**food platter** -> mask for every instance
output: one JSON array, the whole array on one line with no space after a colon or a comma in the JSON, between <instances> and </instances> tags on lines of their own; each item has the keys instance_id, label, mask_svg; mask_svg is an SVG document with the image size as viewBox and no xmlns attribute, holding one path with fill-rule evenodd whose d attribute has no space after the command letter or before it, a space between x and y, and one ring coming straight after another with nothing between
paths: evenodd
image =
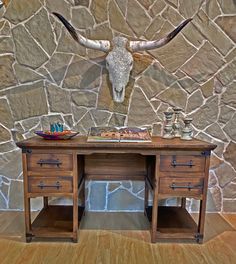
<instances>
[{"instance_id":1,"label":"food platter","mask_svg":"<svg viewBox=\"0 0 236 264\"><path fill-rule=\"evenodd\" d=\"M42 131L34 131L35 134L45 139L52 140L61 140L70 139L75 136L79 134L79 132L69 130L65 130L62 132L58 132Z\"/></svg>"}]
</instances>

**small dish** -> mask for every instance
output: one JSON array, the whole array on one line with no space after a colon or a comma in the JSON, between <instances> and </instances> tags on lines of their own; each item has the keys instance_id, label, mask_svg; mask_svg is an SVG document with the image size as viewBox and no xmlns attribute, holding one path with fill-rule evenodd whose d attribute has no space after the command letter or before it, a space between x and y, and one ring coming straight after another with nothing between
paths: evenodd
<instances>
[{"instance_id":1,"label":"small dish","mask_svg":"<svg viewBox=\"0 0 236 264\"><path fill-rule=\"evenodd\" d=\"M70 139L78 134L79 134L79 132L68 130L66 130L62 132L58 132L42 131L34 131L35 134L45 139L54 140L61 140Z\"/></svg>"}]
</instances>

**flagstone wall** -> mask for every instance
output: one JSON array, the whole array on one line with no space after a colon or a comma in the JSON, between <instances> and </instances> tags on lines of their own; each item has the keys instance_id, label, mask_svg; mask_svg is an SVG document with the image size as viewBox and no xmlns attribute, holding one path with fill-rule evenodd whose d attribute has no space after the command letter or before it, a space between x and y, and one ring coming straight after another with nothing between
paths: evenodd
<instances>
[{"instance_id":1,"label":"flagstone wall","mask_svg":"<svg viewBox=\"0 0 236 264\"><path fill-rule=\"evenodd\" d=\"M183 108L185 115L193 117L194 136L218 144L212 155L208 197L208 210L217 211L236 212L236 67L236 0L81 0L11 0L7 7L0 8L0 209L23 209L23 191L21 157L20 150L16 147L15 142L33 136L33 130L47 129L51 122L60 121L67 127L85 134L91 126L145 126L151 128L154 135L162 134L163 112L170 107L177 106ZM117 35L123 35L131 39L154 40L164 36L186 18L193 17L192 22L170 43L163 48L134 54L134 65L126 91L125 101L121 104L112 102L110 85L104 59L105 53L84 48L73 41L62 25L50 12L59 12L69 20L81 34L92 39L111 39ZM123 182L87 182L87 206L89 210L143 210L143 183ZM194 200L188 200L189 209L194 210L198 207ZM32 205L37 209L42 200L36 199ZM174 200L168 200L164 202L171 204Z\"/></svg>"}]
</instances>

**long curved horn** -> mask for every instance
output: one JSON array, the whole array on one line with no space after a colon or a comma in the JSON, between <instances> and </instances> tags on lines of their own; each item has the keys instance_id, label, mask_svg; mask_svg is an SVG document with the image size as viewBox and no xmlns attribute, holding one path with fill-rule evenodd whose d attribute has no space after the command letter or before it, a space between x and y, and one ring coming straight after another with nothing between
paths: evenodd
<instances>
[{"instance_id":1,"label":"long curved horn","mask_svg":"<svg viewBox=\"0 0 236 264\"><path fill-rule=\"evenodd\" d=\"M64 25L75 41L76 41L83 46L87 48L89 48L102 51L107 52L110 50L110 41L106 40L94 40L88 39L84 37L80 34L76 32L75 28L61 15L59 13L53 12L53 13Z\"/></svg>"},{"instance_id":2,"label":"long curved horn","mask_svg":"<svg viewBox=\"0 0 236 264\"><path fill-rule=\"evenodd\" d=\"M134 52L136 51L147 50L155 49L163 46L169 42L192 20L192 18L189 18L184 21L175 29L165 37L160 40L146 41L130 41L129 46L130 50Z\"/></svg>"}]
</instances>

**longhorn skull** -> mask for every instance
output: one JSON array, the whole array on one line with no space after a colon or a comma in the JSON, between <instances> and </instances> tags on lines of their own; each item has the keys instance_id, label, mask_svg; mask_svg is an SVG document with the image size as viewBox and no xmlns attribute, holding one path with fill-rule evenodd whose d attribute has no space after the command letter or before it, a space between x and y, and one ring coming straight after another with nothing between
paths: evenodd
<instances>
[{"instance_id":1,"label":"longhorn skull","mask_svg":"<svg viewBox=\"0 0 236 264\"><path fill-rule=\"evenodd\" d=\"M125 92L125 88L129 80L130 73L133 67L133 58L132 53L138 51L155 49L163 46L171 40L192 20L191 18L184 21L165 37L160 40L146 41L129 41L127 38L119 36L114 38L111 42L107 40L91 40L84 37L76 31L74 27L61 15L57 13L53 12L53 13L64 25L75 41L87 48L98 50L108 53L106 57L106 67L109 73L109 78L112 85L113 93L113 99L115 102L122 103L124 100Z\"/></svg>"}]
</instances>

